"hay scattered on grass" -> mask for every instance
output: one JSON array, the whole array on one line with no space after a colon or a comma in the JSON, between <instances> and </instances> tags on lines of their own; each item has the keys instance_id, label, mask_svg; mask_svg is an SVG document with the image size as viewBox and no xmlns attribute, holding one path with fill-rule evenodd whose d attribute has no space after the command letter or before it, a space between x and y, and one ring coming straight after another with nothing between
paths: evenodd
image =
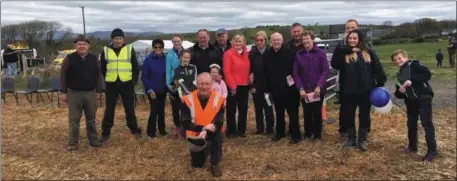
<instances>
[{"instance_id":1,"label":"hay scattered on grass","mask_svg":"<svg viewBox=\"0 0 457 181\"><path fill-rule=\"evenodd\" d=\"M424 133L419 131L420 149L418 154L406 154L401 151L406 142L406 122L403 113L398 112L388 115L380 115L372 114L372 133L370 134L367 153L361 153L356 149L342 150L337 131L337 123L330 125L324 125L323 142L319 146L304 140L299 145L289 145L287 138L277 142L272 142L270 137L251 134L255 128L253 105L250 106L247 137L225 140L223 150L223 160L220 165L223 170L222 179L253 179L260 180L301 179L456 179L456 119L455 110L436 110L434 117L437 138L440 154L435 162L427 164L419 161L421 155L425 153ZM162 137L151 140L144 138L136 140L131 136L124 120L124 112L121 105L117 106L114 126L110 142L101 148L90 148L87 143L84 118L81 123L80 142L80 151L66 152L68 130L67 109L46 104L30 106L25 104L25 97L21 99L20 106L16 106L12 96L8 96L7 105L3 105L2 120L2 166L4 179L38 179L48 180L77 179L141 180L148 179L190 179L209 180L213 179L207 166L204 170L190 168L188 153L185 142ZM140 126L145 131L149 107L141 102L136 111ZM169 130L173 127L170 108L166 108L166 123ZM97 127L100 129L104 108L100 108L97 113ZM337 111L329 111L328 116L336 118Z\"/></svg>"}]
</instances>

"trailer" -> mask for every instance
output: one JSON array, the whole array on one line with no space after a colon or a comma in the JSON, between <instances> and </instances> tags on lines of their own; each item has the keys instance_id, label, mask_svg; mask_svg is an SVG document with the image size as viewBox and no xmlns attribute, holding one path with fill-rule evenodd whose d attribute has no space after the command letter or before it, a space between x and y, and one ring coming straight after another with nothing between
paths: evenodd
<instances>
[{"instance_id":1,"label":"trailer","mask_svg":"<svg viewBox=\"0 0 457 181\"><path fill-rule=\"evenodd\" d=\"M318 47L326 52L327 57L329 65L329 73L328 78L326 82L326 89L327 91L325 97L325 101L330 99L336 96L336 93L338 89L338 73L339 71L331 67L330 62L332 58L334 50L339 44L343 42L343 39L324 39L326 40L317 39L315 42L317 43Z\"/></svg>"}]
</instances>

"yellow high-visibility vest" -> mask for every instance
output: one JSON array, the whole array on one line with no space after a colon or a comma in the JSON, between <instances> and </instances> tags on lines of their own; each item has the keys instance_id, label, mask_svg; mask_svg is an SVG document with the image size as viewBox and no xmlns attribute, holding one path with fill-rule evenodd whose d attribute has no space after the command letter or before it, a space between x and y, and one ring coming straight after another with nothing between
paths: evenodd
<instances>
[{"instance_id":1,"label":"yellow high-visibility vest","mask_svg":"<svg viewBox=\"0 0 457 181\"><path fill-rule=\"evenodd\" d=\"M131 44L127 44L120 50L119 55L116 55L115 51L113 49L106 46L104 48L104 58L106 59L107 63L107 70L105 80L107 82L114 82L117 80L117 76L123 82L129 81L132 80L132 65L130 60L131 58L131 54L132 46Z\"/></svg>"}]
</instances>

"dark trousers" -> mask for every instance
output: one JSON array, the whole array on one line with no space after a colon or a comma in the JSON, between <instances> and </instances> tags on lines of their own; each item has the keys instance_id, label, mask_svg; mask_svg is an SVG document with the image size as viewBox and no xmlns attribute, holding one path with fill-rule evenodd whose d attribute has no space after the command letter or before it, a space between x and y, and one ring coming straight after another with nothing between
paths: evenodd
<instances>
[{"instance_id":1,"label":"dark trousers","mask_svg":"<svg viewBox=\"0 0 457 181\"><path fill-rule=\"evenodd\" d=\"M69 145L74 146L78 145L79 140L80 122L82 115L83 110L86 121L86 127L87 137L89 141L89 144L93 144L98 140L95 122L95 118L97 109L96 103L97 99L95 91L76 91L69 89L67 93L67 97L69 124Z\"/></svg>"},{"instance_id":2,"label":"dark trousers","mask_svg":"<svg viewBox=\"0 0 457 181\"><path fill-rule=\"evenodd\" d=\"M160 131L164 132L165 130L165 116L164 118L165 110L165 105L166 93L156 93L156 98L152 99L150 95L148 93L148 97L150 105L150 114L148 119L147 130L147 135L152 137L156 136L157 126L159 130Z\"/></svg>"},{"instance_id":3,"label":"dark trousers","mask_svg":"<svg viewBox=\"0 0 457 181\"><path fill-rule=\"evenodd\" d=\"M454 60L455 53L452 51L448 51L449 59L449 63L451 67L454 67L455 63Z\"/></svg>"},{"instance_id":4,"label":"dark trousers","mask_svg":"<svg viewBox=\"0 0 457 181\"><path fill-rule=\"evenodd\" d=\"M339 128L338 130L340 134L342 133L346 133L344 122L343 119L342 121L344 114L343 116L344 105L342 104L340 104L338 116L339 118L338 117L339 121ZM341 101L341 98L340 99Z\"/></svg>"},{"instance_id":5,"label":"dark trousers","mask_svg":"<svg viewBox=\"0 0 457 181\"><path fill-rule=\"evenodd\" d=\"M273 132L274 120L273 110L273 106L268 106L267 102L266 101L265 96L263 91L257 91L253 94L253 98L255 110L256 128L258 132L264 132L271 133ZM265 125L264 123L264 118L266 123Z\"/></svg>"},{"instance_id":6,"label":"dark trousers","mask_svg":"<svg viewBox=\"0 0 457 181\"><path fill-rule=\"evenodd\" d=\"M442 66L442 61L444 60L437 60L437 68L443 67Z\"/></svg>"},{"instance_id":7,"label":"dark trousers","mask_svg":"<svg viewBox=\"0 0 457 181\"><path fill-rule=\"evenodd\" d=\"M216 165L221 162L222 156L222 144L221 133L219 130L214 133L212 133L208 132L207 144L205 149L203 151L199 152L194 152L190 151L191 161L191 166L194 167L199 167L199 168L203 167L206 161L207 156L209 155L210 157L210 164L215 166Z\"/></svg>"},{"instance_id":8,"label":"dark trousers","mask_svg":"<svg viewBox=\"0 0 457 181\"><path fill-rule=\"evenodd\" d=\"M322 117L322 112L323 96L321 96L321 101L314 102L310 103L306 103L303 99L302 102L301 100L303 108L304 112L304 136L307 138L312 138L319 139L321 138L322 130L322 126L323 122Z\"/></svg>"},{"instance_id":9,"label":"dark trousers","mask_svg":"<svg viewBox=\"0 0 457 181\"><path fill-rule=\"evenodd\" d=\"M245 134L246 129L246 125L248 106L248 101L249 91L248 86L238 86L236 92L237 93L233 96L229 91L229 94L227 98L227 115L226 113L227 121L227 135L230 135L238 133L239 134ZM238 125L236 122L235 118L236 112L238 109Z\"/></svg>"},{"instance_id":10,"label":"dark trousers","mask_svg":"<svg viewBox=\"0 0 457 181\"><path fill-rule=\"evenodd\" d=\"M370 118L370 114L371 104L369 99L369 95L367 92L366 94L354 95L343 95L341 104L342 108L342 119L339 121L343 121L344 127L346 131L350 131L355 133L355 115L357 107L359 107L359 139L364 140L369 129L371 123Z\"/></svg>"},{"instance_id":11,"label":"dark trousers","mask_svg":"<svg viewBox=\"0 0 457 181\"><path fill-rule=\"evenodd\" d=\"M437 146L435 138L435 132L434 125L432 119L432 98L430 97L428 98L422 98L417 100L413 100L405 99L405 103L407 108L407 117L408 139L410 148L414 148L417 149L418 143L418 137L417 130L418 132L417 123L419 116L421 120L421 124L424 129L425 133L425 139L427 144L428 152L437 152Z\"/></svg>"},{"instance_id":12,"label":"dark trousers","mask_svg":"<svg viewBox=\"0 0 457 181\"><path fill-rule=\"evenodd\" d=\"M283 93L279 94L274 94L273 96L276 115L276 136L285 136L285 112L287 111L289 118L289 125L290 131L292 138L296 139L300 139L300 132L298 116L299 106L299 97L298 90L294 87L289 87L287 91Z\"/></svg>"},{"instance_id":13,"label":"dark trousers","mask_svg":"<svg viewBox=\"0 0 457 181\"><path fill-rule=\"evenodd\" d=\"M177 128L181 127L180 114L180 107L182 103L178 93L177 92L175 93L171 93L170 96L169 96L172 109L172 116L173 122L176 128Z\"/></svg>"},{"instance_id":14,"label":"dark trousers","mask_svg":"<svg viewBox=\"0 0 457 181\"><path fill-rule=\"evenodd\" d=\"M132 134L141 134L141 130L138 126L134 107L135 96L133 84L130 80L129 82L115 83L106 83L106 106L102 123L102 136L109 136L114 123L114 117L115 109L119 94L121 97L122 101L125 112L127 123L127 125L131 131Z\"/></svg>"}]
</instances>

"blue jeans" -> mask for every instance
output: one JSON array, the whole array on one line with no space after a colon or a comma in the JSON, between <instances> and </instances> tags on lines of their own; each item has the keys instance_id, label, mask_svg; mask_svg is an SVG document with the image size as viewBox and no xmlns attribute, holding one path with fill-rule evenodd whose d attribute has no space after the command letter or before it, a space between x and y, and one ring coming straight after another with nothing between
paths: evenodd
<instances>
[{"instance_id":1,"label":"blue jeans","mask_svg":"<svg viewBox=\"0 0 457 181\"><path fill-rule=\"evenodd\" d=\"M13 62L15 63L7 63L7 76L16 76L17 74L17 62Z\"/></svg>"}]
</instances>

